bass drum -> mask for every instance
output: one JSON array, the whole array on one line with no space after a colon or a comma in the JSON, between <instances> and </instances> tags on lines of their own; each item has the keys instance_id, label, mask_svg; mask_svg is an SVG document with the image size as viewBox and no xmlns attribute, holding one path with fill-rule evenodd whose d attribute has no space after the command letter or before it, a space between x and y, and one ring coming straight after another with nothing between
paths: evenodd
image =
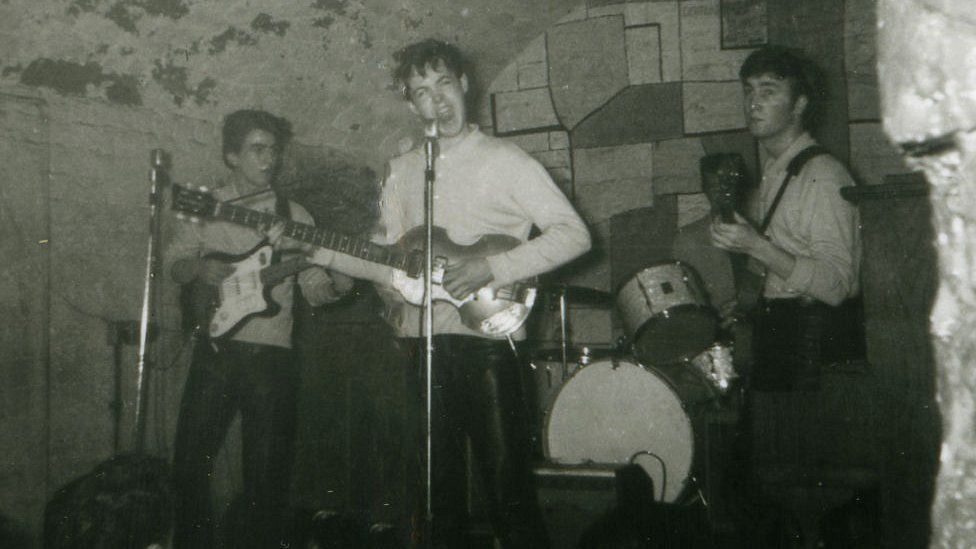
<instances>
[{"instance_id":1,"label":"bass drum","mask_svg":"<svg viewBox=\"0 0 976 549\"><path fill-rule=\"evenodd\" d=\"M696 435L700 433L701 406L713 399L713 393L696 369L680 365L647 368L625 359L602 359L578 370L560 390L549 411L545 424L544 449L546 458L551 462L563 465L624 465L635 463L641 466L653 481L656 501L681 503L690 495L691 479L696 462Z\"/></svg>"}]
</instances>

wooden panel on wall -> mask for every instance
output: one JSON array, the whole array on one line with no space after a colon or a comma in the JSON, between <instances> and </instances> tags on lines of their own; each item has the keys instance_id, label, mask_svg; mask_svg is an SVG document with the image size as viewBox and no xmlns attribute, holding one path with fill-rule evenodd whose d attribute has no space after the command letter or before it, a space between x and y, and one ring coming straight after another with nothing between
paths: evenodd
<instances>
[{"instance_id":1,"label":"wooden panel on wall","mask_svg":"<svg viewBox=\"0 0 976 549\"><path fill-rule=\"evenodd\" d=\"M629 2L625 8L625 23L627 27L637 27L647 25L654 25L658 27L660 41L661 75L664 82L681 81L681 55L679 13L677 0L657 0L646 2Z\"/></svg>"},{"instance_id":2,"label":"wooden panel on wall","mask_svg":"<svg viewBox=\"0 0 976 549\"><path fill-rule=\"evenodd\" d=\"M503 135L514 132L531 131L541 131L560 127L548 88L537 88L537 89L495 93L491 98L493 118L493 124L496 134Z\"/></svg>"},{"instance_id":3,"label":"wooden panel on wall","mask_svg":"<svg viewBox=\"0 0 976 549\"><path fill-rule=\"evenodd\" d=\"M853 120L880 120L880 104L877 69L876 1L859 0L846 2L844 32L845 65L848 91L849 117Z\"/></svg>"},{"instance_id":4,"label":"wooden panel on wall","mask_svg":"<svg viewBox=\"0 0 976 549\"><path fill-rule=\"evenodd\" d=\"M857 197L861 214L864 251L862 273L868 358L879 377L882 393L876 397L884 418L882 437L882 530L891 546L928 547L930 514L939 455L941 423L935 397L935 360L929 332L929 317L938 285L938 268L931 217L932 213L924 180L917 175L888 178L907 182L852 188L846 195Z\"/></svg>"},{"instance_id":5,"label":"wooden panel on wall","mask_svg":"<svg viewBox=\"0 0 976 549\"><path fill-rule=\"evenodd\" d=\"M681 114L682 94L681 85L676 83L650 84L628 87L580 123L571 133L574 148L587 148L650 142L658 140L675 138L683 135L683 124Z\"/></svg>"},{"instance_id":6,"label":"wooden panel on wall","mask_svg":"<svg viewBox=\"0 0 976 549\"><path fill-rule=\"evenodd\" d=\"M745 127L745 117L743 109L743 98L740 81L736 80L723 82L687 82L683 84L683 101L684 125L686 133L699 133L732 130Z\"/></svg>"},{"instance_id":7,"label":"wooden panel on wall","mask_svg":"<svg viewBox=\"0 0 976 549\"><path fill-rule=\"evenodd\" d=\"M549 53L550 81L554 105L559 118L564 126L571 129L629 84L628 68L625 48L624 21L622 16L609 16L567 23L553 27L547 34L547 48Z\"/></svg>"},{"instance_id":8,"label":"wooden panel on wall","mask_svg":"<svg viewBox=\"0 0 976 549\"><path fill-rule=\"evenodd\" d=\"M653 182L655 195L670 193L695 193L700 191L701 187L699 172L699 160L705 154L700 139L694 137L680 139L664 140L654 144L654 165Z\"/></svg>"},{"instance_id":9,"label":"wooden panel on wall","mask_svg":"<svg viewBox=\"0 0 976 549\"><path fill-rule=\"evenodd\" d=\"M677 201L675 195L664 195L659 197L653 207L639 208L620 213L611 218L611 286L615 293L639 270L650 264L667 261L672 257L672 244L677 228Z\"/></svg>"},{"instance_id":10,"label":"wooden panel on wall","mask_svg":"<svg viewBox=\"0 0 976 549\"><path fill-rule=\"evenodd\" d=\"M680 26L682 61L682 78L686 81L719 81L736 80L739 68L751 50L745 49L721 50L720 0L685 0L680 3Z\"/></svg>"},{"instance_id":11,"label":"wooden panel on wall","mask_svg":"<svg viewBox=\"0 0 976 549\"><path fill-rule=\"evenodd\" d=\"M845 0L819 0L815 2L796 2L792 0L769 0L769 34L771 43L800 49L825 72L827 98L822 123L815 134L824 146L845 163L849 158L847 85L844 69L844 22Z\"/></svg>"},{"instance_id":12,"label":"wooden panel on wall","mask_svg":"<svg viewBox=\"0 0 976 549\"><path fill-rule=\"evenodd\" d=\"M626 44L630 83L634 85L657 83L662 82L661 53L660 41L661 37L661 29L659 25L644 25L637 27L628 27L625 31Z\"/></svg>"},{"instance_id":13,"label":"wooden panel on wall","mask_svg":"<svg viewBox=\"0 0 976 549\"><path fill-rule=\"evenodd\" d=\"M863 123L853 123L849 125L851 150L850 165L856 179L860 182L867 184L881 184L886 176L890 175L907 173L911 171L904 161L899 149L891 144L884 132L880 122L867 122Z\"/></svg>"}]
</instances>

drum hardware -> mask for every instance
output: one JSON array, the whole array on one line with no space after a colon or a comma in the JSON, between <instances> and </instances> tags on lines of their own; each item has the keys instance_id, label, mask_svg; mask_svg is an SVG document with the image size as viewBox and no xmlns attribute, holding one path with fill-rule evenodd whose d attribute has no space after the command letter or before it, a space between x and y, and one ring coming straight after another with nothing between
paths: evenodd
<instances>
[{"instance_id":1,"label":"drum hardware","mask_svg":"<svg viewBox=\"0 0 976 549\"><path fill-rule=\"evenodd\" d=\"M613 298L612 294L598 289L580 286L568 285L548 285L540 288L543 293L557 297L561 301L567 301L583 305L588 305L600 308L611 308L613 305Z\"/></svg>"},{"instance_id":2,"label":"drum hardware","mask_svg":"<svg viewBox=\"0 0 976 549\"><path fill-rule=\"evenodd\" d=\"M570 361L570 341L568 325L568 303L572 302L591 305L603 308L611 308L613 304L612 294L589 287L565 285L548 285L540 288L543 293L557 296L560 324L560 353L562 378L559 382L565 382L571 374L568 368ZM586 366L592 359L592 350L588 347L583 347L577 362L578 366ZM552 387L551 370L551 364L546 363L547 384ZM535 360L530 360L529 365L532 370L537 370L538 366Z\"/></svg>"},{"instance_id":3,"label":"drum hardware","mask_svg":"<svg viewBox=\"0 0 976 549\"><path fill-rule=\"evenodd\" d=\"M734 368L731 345L719 342L715 342L705 350L689 361L691 365L698 369L719 393L723 394L727 392L732 382L739 377Z\"/></svg>"}]
</instances>

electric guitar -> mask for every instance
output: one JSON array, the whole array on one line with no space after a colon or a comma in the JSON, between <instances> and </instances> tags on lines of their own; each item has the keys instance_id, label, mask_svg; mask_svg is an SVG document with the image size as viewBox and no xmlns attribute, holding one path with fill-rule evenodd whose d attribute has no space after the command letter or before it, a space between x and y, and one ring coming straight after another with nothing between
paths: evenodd
<instances>
[{"instance_id":1,"label":"electric guitar","mask_svg":"<svg viewBox=\"0 0 976 549\"><path fill-rule=\"evenodd\" d=\"M312 266L304 257L296 258L272 264L273 247L263 242L246 253L237 255L218 253L207 254L203 259L213 259L224 262L234 268L233 272L218 285L213 285L195 282L183 286L180 298L184 316L183 324L185 329L198 333L205 332L212 339L232 336L244 325L245 321L255 316L270 317L280 312L280 305L271 298L271 289L285 278Z\"/></svg>"},{"instance_id":2,"label":"electric guitar","mask_svg":"<svg viewBox=\"0 0 976 549\"><path fill-rule=\"evenodd\" d=\"M193 216L221 220L253 228L267 227L276 222L284 224L284 235L296 240L388 267L391 272L391 282L407 302L422 306L425 296L424 266L426 231L422 225L406 232L397 244L390 246L378 245L368 240L289 220L273 215L218 201L209 192L173 185L173 210ZM462 299L453 298L441 284L446 265L453 260L483 258L510 250L522 243L517 239L507 235L487 235L470 245L458 245L451 241L442 227L433 228L431 300L448 302L458 309L462 322L469 328L491 337L506 337L518 330L527 319L536 296L536 288L528 281L519 282L495 290L484 288Z\"/></svg>"},{"instance_id":3,"label":"electric guitar","mask_svg":"<svg viewBox=\"0 0 976 549\"><path fill-rule=\"evenodd\" d=\"M737 207L740 201L740 194L748 185L747 169L743 157L736 153L716 153L711 156L711 165L708 170L714 178L712 192L714 206L723 223L735 223ZM730 258L733 268L737 293L737 303L733 316L746 319L757 307L761 297L764 280L764 273L756 270L756 266L751 263L745 254L731 253Z\"/></svg>"}]
</instances>

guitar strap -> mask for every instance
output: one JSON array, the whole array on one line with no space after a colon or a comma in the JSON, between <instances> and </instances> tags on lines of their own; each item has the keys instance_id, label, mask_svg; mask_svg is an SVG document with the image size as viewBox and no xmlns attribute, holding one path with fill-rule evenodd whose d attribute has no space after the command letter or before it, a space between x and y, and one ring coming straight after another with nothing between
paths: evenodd
<instances>
[{"instance_id":1,"label":"guitar strap","mask_svg":"<svg viewBox=\"0 0 976 549\"><path fill-rule=\"evenodd\" d=\"M753 311L762 297L766 280L764 267L759 272L745 265L751 261L742 261L737 272L737 283L740 306L743 312ZM819 145L813 145L799 152L788 164L785 177L761 223L758 230L761 235L765 235L770 223L789 184L800 172L808 160L821 154L828 154L827 150Z\"/></svg>"},{"instance_id":2,"label":"guitar strap","mask_svg":"<svg viewBox=\"0 0 976 549\"><path fill-rule=\"evenodd\" d=\"M828 152L823 146L817 145L813 145L801 151L793 158L787 166L786 175L775 197L760 226L759 230L760 234L765 234L767 229L787 187L791 181L797 176L804 166L806 162L816 156L823 154L828 154Z\"/></svg>"}]
</instances>

